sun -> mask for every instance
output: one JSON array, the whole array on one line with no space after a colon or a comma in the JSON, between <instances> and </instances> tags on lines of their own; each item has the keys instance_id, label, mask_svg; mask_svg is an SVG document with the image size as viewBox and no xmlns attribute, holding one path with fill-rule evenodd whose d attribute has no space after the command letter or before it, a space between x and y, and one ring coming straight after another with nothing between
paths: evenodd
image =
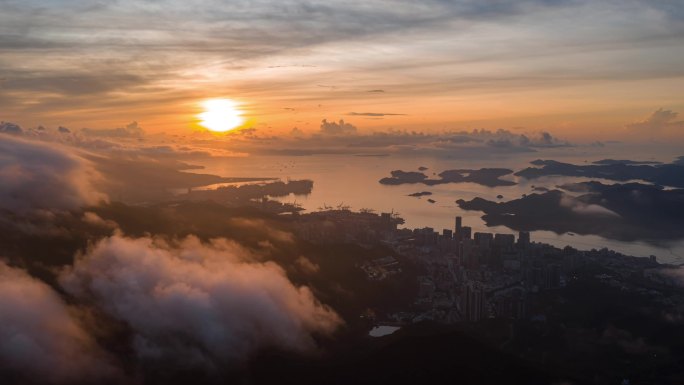
<instances>
[{"instance_id":1,"label":"sun","mask_svg":"<svg viewBox=\"0 0 684 385\"><path fill-rule=\"evenodd\" d=\"M198 116L200 120L200 125L213 132L226 132L236 128L243 124L244 120L242 113L238 108L238 104L229 99L210 99L202 102L201 104L205 112L200 113Z\"/></svg>"}]
</instances>

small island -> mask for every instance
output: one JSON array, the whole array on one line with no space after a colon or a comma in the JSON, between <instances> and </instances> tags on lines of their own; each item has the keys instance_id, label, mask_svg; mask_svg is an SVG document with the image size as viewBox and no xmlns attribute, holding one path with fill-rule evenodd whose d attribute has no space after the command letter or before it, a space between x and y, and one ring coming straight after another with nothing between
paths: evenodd
<instances>
[{"instance_id":1,"label":"small island","mask_svg":"<svg viewBox=\"0 0 684 385\"><path fill-rule=\"evenodd\" d=\"M499 168L483 168L478 170L464 169L447 170L437 174L441 179L429 179L428 176L421 172L396 170L390 172L391 177L382 178L379 183L386 185L414 184L419 183L427 185L435 185L451 183L463 183L467 182L474 183L489 187L510 186L516 185L516 182L508 180L500 179L501 177L512 174L514 170Z\"/></svg>"},{"instance_id":2,"label":"small island","mask_svg":"<svg viewBox=\"0 0 684 385\"><path fill-rule=\"evenodd\" d=\"M408 194L408 196L413 197L419 197L417 198L424 196L428 196L432 195L432 192L426 191L421 191L423 192L418 192L410 194Z\"/></svg>"}]
</instances>

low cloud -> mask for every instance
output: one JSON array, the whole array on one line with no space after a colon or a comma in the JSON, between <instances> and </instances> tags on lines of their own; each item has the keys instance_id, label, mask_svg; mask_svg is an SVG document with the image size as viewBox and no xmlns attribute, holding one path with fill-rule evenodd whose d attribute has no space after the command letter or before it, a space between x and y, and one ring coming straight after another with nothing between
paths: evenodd
<instances>
[{"instance_id":1,"label":"low cloud","mask_svg":"<svg viewBox=\"0 0 684 385\"><path fill-rule=\"evenodd\" d=\"M82 215L82 221L90 225L107 229L113 230L119 228L118 224L114 221L110 220L106 220L102 218L97 214L93 212L87 211Z\"/></svg>"},{"instance_id":2,"label":"low cloud","mask_svg":"<svg viewBox=\"0 0 684 385\"><path fill-rule=\"evenodd\" d=\"M300 256L295 260L295 264L298 270L305 274L309 275L318 273L320 269L320 266L304 256Z\"/></svg>"},{"instance_id":3,"label":"low cloud","mask_svg":"<svg viewBox=\"0 0 684 385\"><path fill-rule=\"evenodd\" d=\"M657 346L651 345L642 337L633 336L628 330L617 328L611 325L609 325L604 331L601 337L600 342L604 344L610 344L619 346L624 352L631 354L663 354L667 353L667 349Z\"/></svg>"},{"instance_id":4,"label":"low cloud","mask_svg":"<svg viewBox=\"0 0 684 385\"><path fill-rule=\"evenodd\" d=\"M116 128L110 129L93 129L85 128L80 131L87 136L103 137L114 138L138 138L144 136L144 132L137 122L133 122L123 127Z\"/></svg>"},{"instance_id":5,"label":"low cloud","mask_svg":"<svg viewBox=\"0 0 684 385\"><path fill-rule=\"evenodd\" d=\"M551 134L543 131L541 132L529 134L515 134L510 131L501 129L496 131L495 137L487 141L487 144L492 147L501 148L516 148L521 151L533 151L532 148L544 148L567 147L572 146L569 142L560 140L556 138Z\"/></svg>"},{"instance_id":6,"label":"low cloud","mask_svg":"<svg viewBox=\"0 0 684 385\"><path fill-rule=\"evenodd\" d=\"M677 119L679 113L661 108L651 114L647 119L627 125L629 129L637 130L655 133L670 129L684 129L684 121Z\"/></svg>"},{"instance_id":7,"label":"low cloud","mask_svg":"<svg viewBox=\"0 0 684 385\"><path fill-rule=\"evenodd\" d=\"M108 362L105 355L99 348L73 315L75 309L70 309L49 286L29 276L25 271L11 267L0 261L0 368L24 379L53 383L96 383L104 379L110 379L117 375L116 371Z\"/></svg>"},{"instance_id":8,"label":"low cloud","mask_svg":"<svg viewBox=\"0 0 684 385\"><path fill-rule=\"evenodd\" d=\"M620 215L613 211L602 206L595 204L587 204L580 201L568 195L563 195L560 201L560 205L564 207L569 208L574 212L578 214L584 215L603 216L620 217Z\"/></svg>"},{"instance_id":9,"label":"low cloud","mask_svg":"<svg viewBox=\"0 0 684 385\"><path fill-rule=\"evenodd\" d=\"M261 154L303 155L326 154L407 154L443 158L465 158L469 159L495 156L499 155L541 151L548 148L569 147L573 145L546 132L521 134L502 129L492 131L483 129L468 131L426 132L398 130L393 129L367 133L358 131L356 127L342 120L338 123L324 120L319 132L307 135L299 129L295 131L296 135L269 138L263 137L259 140L248 140L230 143L250 153Z\"/></svg>"},{"instance_id":10,"label":"low cloud","mask_svg":"<svg viewBox=\"0 0 684 385\"><path fill-rule=\"evenodd\" d=\"M374 117L395 116L404 116L407 114L395 113L390 113L370 112L351 112L347 115L354 116L361 116Z\"/></svg>"},{"instance_id":11,"label":"low cloud","mask_svg":"<svg viewBox=\"0 0 684 385\"><path fill-rule=\"evenodd\" d=\"M67 291L78 299L94 303L110 316L128 324L134 333L133 348L140 359L148 361L171 362L187 367L218 368L226 364L241 362L261 348L274 347L296 350L302 350L314 347L312 333L332 333L341 322L340 318L329 308L319 303L307 287L297 287L290 282L282 268L272 262L260 263L242 247L222 238L204 244L193 236L179 241L166 241L147 237L134 239L116 235L101 241L77 258L74 266L64 271L60 280Z\"/></svg>"},{"instance_id":12,"label":"low cloud","mask_svg":"<svg viewBox=\"0 0 684 385\"><path fill-rule=\"evenodd\" d=\"M347 123L342 119L339 120L339 122L329 122L324 118L320 126L320 133L328 135L352 135L357 133L357 127L349 123Z\"/></svg>"},{"instance_id":13,"label":"low cloud","mask_svg":"<svg viewBox=\"0 0 684 385\"><path fill-rule=\"evenodd\" d=\"M0 132L2 133L17 134L21 134L24 132L23 131L22 127L16 124L9 122L0 121Z\"/></svg>"},{"instance_id":14,"label":"low cloud","mask_svg":"<svg viewBox=\"0 0 684 385\"><path fill-rule=\"evenodd\" d=\"M287 243L291 244L294 243L294 236L292 233L274 228L268 224L265 220L261 219L247 218L238 217L229 219L229 223L235 226L245 228L248 232L262 235L269 240L282 243Z\"/></svg>"},{"instance_id":15,"label":"low cloud","mask_svg":"<svg viewBox=\"0 0 684 385\"><path fill-rule=\"evenodd\" d=\"M88 161L58 146L29 141L6 135L0 135L0 208L17 213L25 213L35 210L70 210L97 203L108 198L103 194L97 191L94 186L99 176Z\"/></svg>"},{"instance_id":16,"label":"low cloud","mask_svg":"<svg viewBox=\"0 0 684 385\"><path fill-rule=\"evenodd\" d=\"M666 278L670 284L676 285L684 287L684 267L678 267L676 268L668 268L660 269L657 273Z\"/></svg>"}]
</instances>

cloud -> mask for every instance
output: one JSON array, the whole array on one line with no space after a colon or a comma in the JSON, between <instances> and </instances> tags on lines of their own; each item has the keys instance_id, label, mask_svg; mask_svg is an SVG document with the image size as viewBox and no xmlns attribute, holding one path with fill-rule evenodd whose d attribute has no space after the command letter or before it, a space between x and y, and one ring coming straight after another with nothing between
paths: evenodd
<instances>
[{"instance_id":1,"label":"cloud","mask_svg":"<svg viewBox=\"0 0 684 385\"><path fill-rule=\"evenodd\" d=\"M49 286L29 276L25 271L10 267L0 260L0 369L7 370L23 378L52 383L93 383L116 376L116 371L108 362L104 354L72 314L74 310L69 308Z\"/></svg>"},{"instance_id":2,"label":"cloud","mask_svg":"<svg viewBox=\"0 0 684 385\"><path fill-rule=\"evenodd\" d=\"M152 2L129 1L102 3L73 0L56 2L7 0L0 15L0 48L7 50L0 67L4 80L3 109L13 117L36 112L45 120L70 114L70 121L96 115L100 121L115 119L122 109L136 110L138 120L167 114L205 91L208 72L213 74L211 80L219 88L227 85L257 100L255 93L278 93L285 100L295 94L311 99L324 93L310 91L310 83L339 84L353 88L350 99L362 97L377 100L377 95L364 92L391 88L393 95L413 98L419 92L432 95L443 93L463 97L466 89L548 89L549 85L586 83L594 85L596 81L656 79L681 76L680 48L682 7L674 2L629 2L546 1L534 0L484 2L471 0L414 2L405 0L368 2L335 0L319 2L257 0L235 4L212 0ZM287 69L274 63L297 63L296 69L306 74L278 84L263 79L263 67ZM353 60L341 61L329 52L345 52L349 58L363 57L363 66ZM182 23L187 33L180 35L169 32ZM580 19L587 28L571 28ZM340 98L338 93L324 91L329 97ZM488 54L480 54L486 45Z\"/></svg>"},{"instance_id":3,"label":"cloud","mask_svg":"<svg viewBox=\"0 0 684 385\"><path fill-rule=\"evenodd\" d=\"M166 241L147 237L134 239L115 235L99 242L78 258L73 266L62 273L60 281L65 289L76 298L95 303L110 316L125 322L134 331L133 348L140 359L150 361L173 362L186 367L218 368L228 364L241 362L261 348L272 347L301 350L313 347L312 333L331 333L342 321L332 310L318 302L307 287L297 287L289 281L283 269L271 262L257 263L255 257L238 245L224 239L218 239L202 244L195 236L178 241Z\"/></svg>"},{"instance_id":4,"label":"cloud","mask_svg":"<svg viewBox=\"0 0 684 385\"><path fill-rule=\"evenodd\" d=\"M671 268L664 268L656 270L656 273L668 279L670 284L680 285L684 287L684 267L673 267Z\"/></svg>"},{"instance_id":5,"label":"cloud","mask_svg":"<svg viewBox=\"0 0 684 385\"><path fill-rule=\"evenodd\" d=\"M106 220L102 218L97 214L93 212L85 211L82 217L82 221L90 225L107 229L113 230L119 228L118 224L114 221L110 220Z\"/></svg>"},{"instance_id":6,"label":"cloud","mask_svg":"<svg viewBox=\"0 0 684 385\"><path fill-rule=\"evenodd\" d=\"M404 116L407 114L395 113L388 113L368 112L351 112L347 115L354 116L363 116L374 117L393 116Z\"/></svg>"},{"instance_id":7,"label":"cloud","mask_svg":"<svg viewBox=\"0 0 684 385\"><path fill-rule=\"evenodd\" d=\"M678 113L661 108L654 112L645 120L626 125L629 129L645 131L654 133L663 131L669 129L684 129L684 121L677 121Z\"/></svg>"},{"instance_id":8,"label":"cloud","mask_svg":"<svg viewBox=\"0 0 684 385\"><path fill-rule=\"evenodd\" d=\"M599 342L603 344L613 344L618 346L626 352L630 354L664 354L668 352L667 348L651 345L642 337L635 337L632 333L627 330L614 327L613 325L609 325L603 332Z\"/></svg>"},{"instance_id":9,"label":"cloud","mask_svg":"<svg viewBox=\"0 0 684 385\"><path fill-rule=\"evenodd\" d=\"M561 147L568 146L568 142L560 142L549 133L547 132L541 132L538 137L532 139L529 144L535 147Z\"/></svg>"},{"instance_id":10,"label":"cloud","mask_svg":"<svg viewBox=\"0 0 684 385\"><path fill-rule=\"evenodd\" d=\"M320 133L328 135L352 135L357 133L357 127L340 119L339 122L329 122L324 118L320 126Z\"/></svg>"},{"instance_id":11,"label":"cloud","mask_svg":"<svg viewBox=\"0 0 684 385\"><path fill-rule=\"evenodd\" d=\"M93 129L85 128L80 131L87 136L103 137L114 138L131 138L129 137L138 138L144 136L144 132L137 122L133 122L123 127L111 129Z\"/></svg>"},{"instance_id":12,"label":"cloud","mask_svg":"<svg viewBox=\"0 0 684 385\"><path fill-rule=\"evenodd\" d=\"M99 176L88 161L69 152L64 148L54 145L48 145L0 134L0 208L17 213L24 213L38 209L72 210L87 205L95 204L108 198L95 189L94 185Z\"/></svg>"},{"instance_id":13,"label":"cloud","mask_svg":"<svg viewBox=\"0 0 684 385\"><path fill-rule=\"evenodd\" d=\"M564 207L569 208L574 212L578 214L585 215L601 216L620 217L620 215L613 211L609 209L599 205L595 204L587 204L580 201L564 193L560 201L560 205Z\"/></svg>"},{"instance_id":14,"label":"cloud","mask_svg":"<svg viewBox=\"0 0 684 385\"><path fill-rule=\"evenodd\" d=\"M495 147L515 147L532 149L530 148L545 148L568 147L572 146L569 142L560 140L556 138L551 134L545 131L529 134L515 134L512 132L507 130L499 129L496 133L497 137L488 141L488 145Z\"/></svg>"},{"instance_id":15,"label":"cloud","mask_svg":"<svg viewBox=\"0 0 684 385\"><path fill-rule=\"evenodd\" d=\"M253 154L283 154L297 156L319 154L359 154L366 153L407 154L436 157L459 158L479 158L524 152L533 152L549 148L573 146L572 144L554 137L550 134L543 132L522 134L503 129L493 131L482 129L467 131L426 132L398 130L392 129L386 131L364 132L344 121L332 122L324 120L321 126L321 131L307 135L301 130L294 131L295 135L278 137L239 138L230 139L246 139L241 141L233 140L229 143L222 143L222 147L231 146ZM322 131L329 135L321 135Z\"/></svg>"},{"instance_id":16,"label":"cloud","mask_svg":"<svg viewBox=\"0 0 684 385\"><path fill-rule=\"evenodd\" d=\"M229 223L235 226L244 228L248 231L255 234L262 234L269 240L277 241L275 242L294 244L294 236L292 233L271 227L265 220L261 219L236 217L228 220Z\"/></svg>"},{"instance_id":17,"label":"cloud","mask_svg":"<svg viewBox=\"0 0 684 385\"><path fill-rule=\"evenodd\" d=\"M295 265L299 271L305 274L310 275L318 273L320 269L320 266L304 256L299 256L295 261Z\"/></svg>"},{"instance_id":18,"label":"cloud","mask_svg":"<svg viewBox=\"0 0 684 385\"><path fill-rule=\"evenodd\" d=\"M0 121L0 133L19 134L23 133L23 130L19 125L9 122Z\"/></svg>"}]
</instances>

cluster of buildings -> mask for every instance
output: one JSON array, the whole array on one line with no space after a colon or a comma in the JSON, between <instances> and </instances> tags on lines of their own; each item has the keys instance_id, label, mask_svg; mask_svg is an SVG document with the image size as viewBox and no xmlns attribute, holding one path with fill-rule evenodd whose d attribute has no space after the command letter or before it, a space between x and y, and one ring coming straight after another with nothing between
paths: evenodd
<instances>
[{"instance_id":1,"label":"cluster of buildings","mask_svg":"<svg viewBox=\"0 0 684 385\"><path fill-rule=\"evenodd\" d=\"M365 273L369 280L382 280L402 272L400 263L392 256L388 256L379 258L364 262L359 266Z\"/></svg>"},{"instance_id":2,"label":"cluster of buildings","mask_svg":"<svg viewBox=\"0 0 684 385\"><path fill-rule=\"evenodd\" d=\"M418 277L418 302L426 312L420 317L449 322L468 321L474 322L491 317L518 318L527 317L529 312L529 293L562 286L563 280L560 267L555 261L540 260L538 247L530 241L530 232L520 232L517 238L512 234L497 234L485 232L473 232L471 228L463 225L462 217L456 217L454 229L444 229L440 234L431 228L398 231L391 244L396 252L412 259L424 267L425 274Z\"/></svg>"},{"instance_id":3,"label":"cluster of buildings","mask_svg":"<svg viewBox=\"0 0 684 385\"><path fill-rule=\"evenodd\" d=\"M624 288L625 282L637 275L652 283L663 279L659 273L661 266L652 258L633 258L607 249L580 251L568 246L562 249L546 244L531 241L529 232L521 231L517 235L485 232L473 232L472 228L464 225L461 217L455 217L454 227L437 232L432 228L398 229L403 220L393 213L376 214L370 211L354 212L347 209L338 209L293 216L296 223L295 230L300 238L314 242L350 242L362 244L371 244L381 241L390 246L398 257L389 256L365 262L359 266L370 280L390 279L402 271L400 260L406 259L418 266L420 272L416 277L416 294L415 309L393 315L395 322L415 322L426 319L444 322L475 322L491 318L526 319L539 316L535 300L541 293L562 288L576 276L577 271L588 264L600 265L613 274L595 277L615 285L617 281ZM642 291L644 285L637 285L629 290Z\"/></svg>"},{"instance_id":4,"label":"cluster of buildings","mask_svg":"<svg viewBox=\"0 0 684 385\"><path fill-rule=\"evenodd\" d=\"M354 243L371 244L383 239L392 239L396 233L398 225L403 224L404 220L393 213L385 213L377 214L368 209L360 212L354 212L346 208L339 208L298 215L294 215L295 224L294 228L297 236L302 239L313 242Z\"/></svg>"},{"instance_id":5,"label":"cluster of buildings","mask_svg":"<svg viewBox=\"0 0 684 385\"><path fill-rule=\"evenodd\" d=\"M521 231L517 235L482 232L472 232L471 228L463 225L461 217L456 217L454 229L444 229L440 234L431 228L397 230L396 235L390 242L396 252L411 259L423 267L424 274L417 278L417 302L420 310L416 313L403 313L405 323L428 319L446 322L475 322L490 318L527 319L535 315L535 299L539 293L565 287L568 281L574 278L577 271L588 264L598 264L614 272L614 280L621 282L648 271L659 266L654 257L649 259L629 257L606 249L601 250L579 251L569 246L562 249L546 244L531 241L529 232Z\"/></svg>"}]
</instances>

